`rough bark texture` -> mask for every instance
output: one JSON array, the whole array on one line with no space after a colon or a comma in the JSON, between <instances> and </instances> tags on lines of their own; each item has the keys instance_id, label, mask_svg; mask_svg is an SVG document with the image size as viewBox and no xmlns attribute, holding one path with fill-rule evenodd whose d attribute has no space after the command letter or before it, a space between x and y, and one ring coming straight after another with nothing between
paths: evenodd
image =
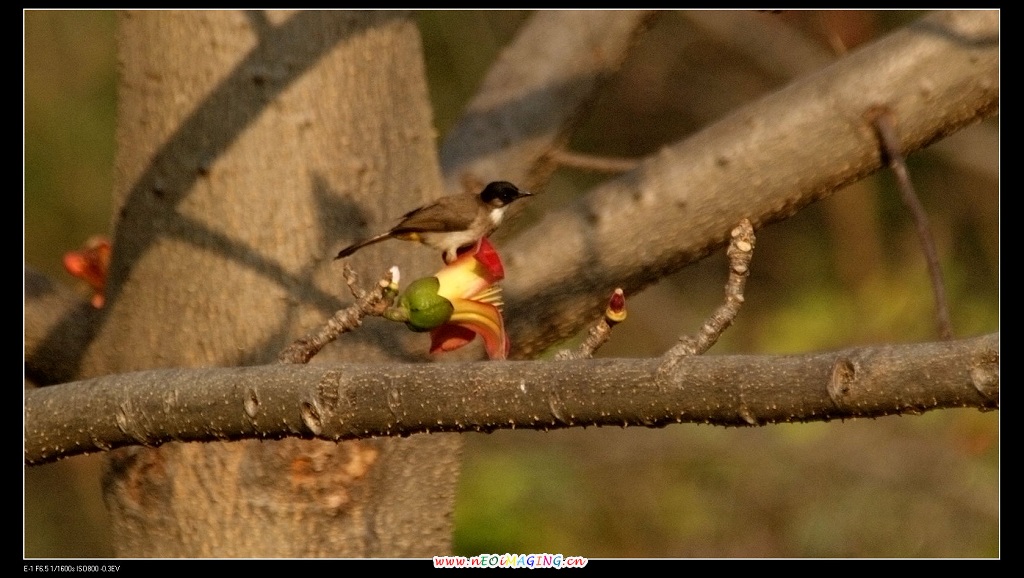
<instances>
[{"instance_id":1,"label":"rough bark texture","mask_svg":"<svg viewBox=\"0 0 1024 578\"><path fill-rule=\"evenodd\" d=\"M447 190L458 193L465 181L510 180L530 188L546 183L555 166L543 158L554 149L564 145L576 123L603 83L618 70L636 38L658 15L656 11L539 11L519 30L513 43L506 47L491 68L463 115L442 144L440 154Z\"/></svg>"},{"instance_id":2,"label":"rough bark texture","mask_svg":"<svg viewBox=\"0 0 1024 578\"><path fill-rule=\"evenodd\" d=\"M123 14L119 42L120 77L115 186L114 250L105 315L95 341L82 360L82 376L151 368L267 364L290 339L337 308L345 291L338 264L329 259L345 239L359 235L363 224L392 216L395 206L414 206L441 191L418 31L406 14L395 12L145 12ZM297 441L169 445L113 452L104 484L118 554L128 556L424 556L448 550L459 441L455 435L336 443ZM404 345L369 327L335 353L342 359L409 359ZM413 260L397 262L406 275L426 274ZM367 249L364 263L381 254Z\"/></svg>"},{"instance_id":3,"label":"rough bark texture","mask_svg":"<svg viewBox=\"0 0 1024 578\"><path fill-rule=\"evenodd\" d=\"M958 341L862 347L834 352L783 356L664 356L660 358L448 364L395 364L385 373L375 364L155 370L32 390L26 398L26 461L38 463L63 456L137 444L158 445L174 440L211 441L211 430L229 439L298 437L337 440L448 431L489 431L508 428L545 429L597 425L654 427L683 422L733 426L870 417L963 407L991 410L999 408L998 333ZM73 416L65 409L70 402L83 411Z\"/></svg>"},{"instance_id":4,"label":"rough bark texture","mask_svg":"<svg viewBox=\"0 0 1024 578\"><path fill-rule=\"evenodd\" d=\"M38 271L26 265L25 270L25 331L24 338L26 378L36 385L65 382L74 379L77 371L76 355L93 336L93 322L101 314L85 300L65 286L58 284Z\"/></svg>"},{"instance_id":5,"label":"rough bark texture","mask_svg":"<svg viewBox=\"0 0 1024 578\"><path fill-rule=\"evenodd\" d=\"M347 242L441 191L415 30L400 13L146 13L123 16L114 257L107 301L88 351L61 341L84 343L94 331L74 335L49 316L43 334L26 334L26 349L63 357L39 369L55 382L147 368L264 364L291 339L321 321L348 298L332 255ZM629 294L709 252L743 215L767 224L882 166L876 141L862 115L866 106L887 105L898 115L906 152L914 150L998 109L998 14L959 11L934 14L672 147L562 212L553 212L506 251L508 325L524 358L591 321L611 288L624 283ZM344 444L299 441L180 444L118 451L110 463L106 491L120 554L132 556L422 556L447 550L458 440L432 434L393 441L368 440ZM530 175L529 167L488 163L488 155L534 165L561 138L560 128L532 142L520 130L533 108L498 105L509 117L487 131L494 148L474 139L445 165L446 179L461 178L463 162ZM828 362L826 371L800 376L826 406L853 411L889 404L868 388L876 377L857 364ZM323 354L358 361L411 360L409 343L423 339L372 323ZM786 418L785 407L752 407L747 391L722 408L722 419L739 425ZM380 255L408 255L429 264L418 248L371 248L359 254L359 272L373 276L385 270ZM968 377L985 404L997 399L996 357ZM546 93L525 91L531 102L564 108L553 121L567 124L582 99L566 90L563 105L551 105ZM541 408L558 428L575 419L557 399ZM617 60L595 52L596 71L579 73L589 83ZM411 260L399 260L405 280L427 272ZM595 37L616 33L614 47L634 29L610 26ZM919 411L932 406L899 400L893 411ZM53 297L52 289L26 282L26 290ZM465 123L452 140L474 133Z\"/></svg>"},{"instance_id":6,"label":"rough bark texture","mask_svg":"<svg viewBox=\"0 0 1024 578\"><path fill-rule=\"evenodd\" d=\"M506 293L508 326L514 345L512 356L526 358L578 330L599 316L609 291L621 286L628 296L720 247L735 224L748 217L757 228L787 218L801 208L883 167L877 135L865 116L873 107L886 106L896 117L906 154L998 112L999 78L999 15L993 11L940 11L843 57L830 66L740 109L698 133L645 159L637 169L607 182L560 210L548 212L542 220L502 248L508 270Z\"/></svg>"}]
</instances>

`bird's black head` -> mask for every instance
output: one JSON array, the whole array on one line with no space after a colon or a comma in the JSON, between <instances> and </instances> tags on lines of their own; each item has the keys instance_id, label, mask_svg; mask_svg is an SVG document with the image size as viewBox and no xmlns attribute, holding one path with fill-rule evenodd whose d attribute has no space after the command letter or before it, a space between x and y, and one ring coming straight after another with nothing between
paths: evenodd
<instances>
[{"instance_id":1,"label":"bird's black head","mask_svg":"<svg viewBox=\"0 0 1024 578\"><path fill-rule=\"evenodd\" d=\"M490 183L481 191L480 196L481 201L494 207L502 207L507 205L519 198L532 195L532 193L521 190L510 182L502 181L496 181Z\"/></svg>"}]
</instances>

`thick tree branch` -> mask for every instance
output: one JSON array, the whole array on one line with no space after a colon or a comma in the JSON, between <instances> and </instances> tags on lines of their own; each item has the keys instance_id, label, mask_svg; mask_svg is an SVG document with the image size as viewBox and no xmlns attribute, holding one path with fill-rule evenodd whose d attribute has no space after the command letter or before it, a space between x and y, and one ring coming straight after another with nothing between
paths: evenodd
<instances>
[{"instance_id":1,"label":"thick tree branch","mask_svg":"<svg viewBox=\"0 0 1024 578\"><path fill-rule=\"evenodd\" d=\"M25 392L25 462L33 465L87 452L179 441L301 438L333 441L440 431L483 431L520 427L543 429L595 425L644 425L652 428L683 421L733 426L880 416L953 407L998 408L998 334L950 342L872 347L809 355L691 357L666 367L663 359L441 364L353 364L157 370L114 375ZM819 75L743 111L659 156L566 212L540 224L510 257L509 326L524 356L573 331L599 307L610 288L622 284L630 293L704 255L722 242L730 224L748 215L759 225L786 217L804 205L876 169L880 162L860 105L886 105L897 111L903 151L910 152L998 108L998 19L953 13L930 17L883 49L858 53ZM452 132L458 147L444 156L450 190L458 178L509 178L527 183L545 178L549 151L564 140L601 79L616 67L644 18L615 14L616 24L576 36L592 22L589 11L565 19L547 39L535 29L517 44L543 54L509 51L504 60L530 62L539 73L533 79L500 76L483 91L494 99L469 113L475 122ZM59 317L28 303L31 283L26 270L26 369L36 364L54 382L78 369L53 365L54 360L77 359L91 341L91 319L62 304ZM562 40L584 65L588 50L597 67L582 66L567 80L535 64L542 60L553 72L564 63L544 53ZM307 340L288 360L305 360L336 333L359 323L348 317ZM247 352L267 352L274 345L229 338L203 345ZM173 203L192 188L180 184L185 172L169 170ZM67 333L68 343L61 347L63 320L83 320L84 333ZM47 320L40 335L27 330L31 318ZM167 193L163 172L154 180L159 198ZM246 113L238 123L243 127L262 115ZM181 520L195 520L195 510L180 509ZM138 485L139 476L122 475L125 485ZM386 451L385 458L404 465L401 455ZM295 86L288 80L273 79L273 87ZM223 454L211 453L210 463L224 463ZM172 542L159 527L156 542ZM171 529L191 527L172 520ZM286 269L266 266L274 276ZM127 519L136 515L128 499ZM226 504L217 494L208 503ZM398 190L422 190L403 183ZM422 488L420 476L407 477Z\"/></svg>"},{"instance_id":2,"label":"thick tree branch","mask_svg":"<svg viewBox=\"0 0 1024 578\"><path fill-rule=\"evenodd\" d=\"M786 24L775 15L743 10L703 11L702 10L684 11L682 15L712 36L755 63L765 72L789 80L825 66L835 59L835 54L827 51L817 43L810 40L805 33Z\"/></svg>"},{"instance_id":3,"label":"thick tree branch","mask_svg":"<svg viewBox=\"0 0 1024 578\"><path fill-rule=\"evenodd\" d=\"M909 153L998 111L998 13L991 11L940 11L842 58L830 66L741 109L695 135L645 160L638 169L605 183L568 208L551 213L504 248L509 271L505 287L514 357L527 357L579 331L582 320L596 318L610 289L619 286L629 295L704 256L725 242L730 226L748 216L756 228L787 218L804 206L883 167L875 133L863 114L873 106L887 105L900 121L901 148Z\"/></svg>"},{"instance_id":4,"label":"thick tree branch","mask_svg":"<svg viewBox=\"0 0 1024 578\"><path fill-rule=\"evenodd\" d=\"M493 67L461 121L449 132L440 153L449 192L459 190L463 179L495 180L502 179L525 183L537 165L545 162L545 155L563 140L604 81L618 69L637 35L657 14L652 11L540 11L531 19ZM72 379L77 368L67 368L68 353L87 347L96 313L82 310L83 314L56 318L48 307L35 308L28 282L50 283L26 271L26 366L28 373L40 379L40 383L59 383ZM54 344L45 339L56 339L48 330L58 321L60 338Z\"/></svg>"},{"instance_id":5,"label":"thick tree branch","mask_svg":"<svg viewBox=\"0 0 1024 578\"><path fill-rule=\"evenodd\" d=\"M898 113L905 152L912 152L998 109L998 14L991 11L951 11L932 14L912 26L843 59L823 71L743 109L652 158L640 168L597 189L574 206L551 215L503 250L510 273L504 287L515 356L525 357L577 332L584 320L597 318L609 291L619 285L630 295L705 255L723 242L730 225L749 215L757 226L787 217L802 206L883 166L871 128L861 117L869 105L887 104ZM441 156L450 190L464 173L524 180L535 165L553 148L604 77L615 69L650 13L584 11L562 22L562 11L540 12L514 43L489 74L466 118L447 135ZM504 79L522 77L526 53L544 45L545 61L555 68L592 72L569 75L587 83L588 91L548 90L543 93L566 98L542 100L558 112L544 112L528 94L536 79L513 92ZM526 33L535 25L544 28L560 23L588 39L603 38L602 59L584 58L569 43L555 42L540 32ZM531 114L561 125L539 141L510 130L539 123ZM26 342L26 367L53 367L61 363L41 356L55 353L54 347L40 353ZM26 308L26 330L37 327L35 308ZM65 373L45 382L58 383L72 377ZM86 347L86 342L75 342L64 352ZM65 331L69 339L89 331ZM637 16L625 23L616 19Z\"/></svg>"},{"instance_id":6,"label":"thick tree branch","mask_svg":"<svg viewBox=\"0 0 1024 578\"><path fill-rule=\"evenodd\" d=\"M781 356L692 356L661 372L661 358L434 364L393 364L383 371L379 364L283 365L256 367L157 370L110 376L28 391L25 400L25 463L38 464L69 456L130 445L158 445L171 441L204 441L295 437L338 440L444 431L488 431L507 428L547 429L596 425L641 425L651 427L687 422L732 426L871 417L959 407L998 409L998 333L948 342L864 347L827 353Z\"/></svg>"},{"instance_id":7,"label":"thick tree branch","mask_svg":"<svg viewBox=\"0 0 1024 578\"><path fill-rule=\"evenodd\" d=\"M538 11L523 27L490 69L476 95L462 117L447 135L440 149L440 158L448 191L460 191L467 180L483 183L494 180L511 180L532 189L545 182L555 165L546 160L549 151L562 147L585 108L595 97L603 82L619 69L636 37L658 14L653 11Z\"/></svg>"}]
</instances>

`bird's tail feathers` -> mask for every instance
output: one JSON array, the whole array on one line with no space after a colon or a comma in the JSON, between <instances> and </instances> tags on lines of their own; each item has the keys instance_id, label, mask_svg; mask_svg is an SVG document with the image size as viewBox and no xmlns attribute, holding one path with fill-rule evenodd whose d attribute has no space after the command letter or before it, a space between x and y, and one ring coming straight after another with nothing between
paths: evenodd
<instances>
[{"instance_id":1,"label":"bird's tail feathers","mask_svg":"<svg viewBox=\"0 0 1024 578\"><path fill-rule=\"evenodd\" d=\"M362 248L385 240L392 237L391 231L360 241L345 248L340 251L335 258L335 260L347 257L351 255L358 250Z\"/></svg>"}]
</instances>

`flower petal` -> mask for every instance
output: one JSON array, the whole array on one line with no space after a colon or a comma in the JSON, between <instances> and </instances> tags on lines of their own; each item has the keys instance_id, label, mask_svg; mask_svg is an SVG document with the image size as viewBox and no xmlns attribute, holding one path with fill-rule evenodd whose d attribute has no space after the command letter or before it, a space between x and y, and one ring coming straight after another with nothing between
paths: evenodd
<instances>
[{"instance_id":1,"label":"flower petal","mask_svg":"<svg viewBox=\"0 0 1024 578\"><path fill-rule=\"evenodd\" d=\"M498 282L504 278L504 270L499 256L487 239L483 238L471 249L465 252L438 272L436 276L440 282L439 294L447 299L464 298L473 298L488 287Z\"/></svg>"},{"instance_id":2,"label":"flower petal","mask_svg":"<svg viewBox=\"0 0 1024 578\"><path fill-rule=\"evenodd\" d=\"M483 338L486 351L490 359L506 359L510 346L504 328L502 316L499 310L491 305L470 300L455 300L455 310L448 323L431 332L432 339L431 352L444 351L451 351L467 344L478 334Z\"/></svg>"},{"instance_id":3,"label":"flower petal","mask_svg":"<svg viewBox=\"0 0 1024 578\"><path fill-rule=\"evenodd\" d=\"M506 359L510 346L504 328L503 320L500 310L496 307L489 304L471 300L456 300L453 304L456 308L448 323L468 328L480 335L484 340L485 348L490 359Z\"/></svg>"},{"instance_id":4,"label":"flower petal","mask_svg":"<svg viewBox=\"0 0 1024 578\"><path fill-rule=\"evenodd\" d=\"M488 238L485 237L480 240L476 254L476 259L487 272L487 276L491 279L492 284L504 279L504 272L502 263L498 254L490 242Z\"/></svg>"},{"instance_id":5,"label":"flower petal","mask_svg":"<svg viewBox=\"0 0 1024 578\"><path fill-rule=\"evenodd\" d=\"M475 331L466 327L452 324L446 324L431 331L431 342L430 353L447 352L453 351L464 346L472 341L477 335Z\"/></svg>"},{"instance_id":6,"label":"flower petal","mask_svg":"<svg viewBox=\"0 0 1024 578\"><path fill-rule=\"evenodd\" d=\"M102 236L96 236L89 239L82 250L66 252L63 258L63 265L70 274L87 282L94 291L92 302L94 307L101 308L104 303L104 296L105 284L111 257L111 246L109 240Z\"/></svg>"},{"instance_id":7,"label":"flower petal","mask_svg":"<svg viewBox=\"0 0 1024 578\"><path fill-rule=\"evenodd\" d=\"M501 314L501 290L494 284L504 278L504 270L499 256L487 239L483 238L473 246L461 253L432 278L416 280L398 301L403 314L394 318L404 320L411 329L419 331L431 330L431 353L455 350L469 343L478 335L482 336L489 359L506 359L510 349Z\"/></svg>"}]
</instances>

